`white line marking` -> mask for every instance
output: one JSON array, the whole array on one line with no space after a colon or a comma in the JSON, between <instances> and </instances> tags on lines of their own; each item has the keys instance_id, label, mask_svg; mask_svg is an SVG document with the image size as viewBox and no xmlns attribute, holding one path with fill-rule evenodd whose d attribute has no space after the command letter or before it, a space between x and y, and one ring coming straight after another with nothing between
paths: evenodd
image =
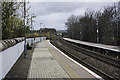
<instances>
[{"instance_id":1,"label":"white line marking","mask_svg":"<svg viewBox=\"0 0 120 80\"><path fill-rule=\"evenodd\" d=\"M76 61L71 58L65 54L53 45L50 43L50 40L47 40L51 46L52 46L56 49L66 57L78 65L84 69L97 78L101 80L105 80L104 79L95 73L84 66L80 64Z\"/></svg>"}]
</instances>

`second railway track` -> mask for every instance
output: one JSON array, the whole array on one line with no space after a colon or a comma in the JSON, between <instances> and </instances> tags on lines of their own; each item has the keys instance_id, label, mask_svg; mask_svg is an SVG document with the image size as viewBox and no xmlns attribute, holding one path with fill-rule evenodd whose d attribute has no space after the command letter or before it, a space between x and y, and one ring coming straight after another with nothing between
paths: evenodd
<instances>
[{"instance_id":1,"label":"second railway track","mask_svg":"<svg viewBox=\"0 0 120 80\"><path fill-rule=\"evenodd\" d=\"M120 61L107 57L104 55L102 55L98 53L91 51L87 49L85 49L81 47L71 44L70 43L65 41L61 39L61 40L58 41L61 42L61 43L70 47L73 48L73 49L85 54L92 57L97 59L106 63L114 66L118 68L120 68Z\"/></svg>"}]
</instances>

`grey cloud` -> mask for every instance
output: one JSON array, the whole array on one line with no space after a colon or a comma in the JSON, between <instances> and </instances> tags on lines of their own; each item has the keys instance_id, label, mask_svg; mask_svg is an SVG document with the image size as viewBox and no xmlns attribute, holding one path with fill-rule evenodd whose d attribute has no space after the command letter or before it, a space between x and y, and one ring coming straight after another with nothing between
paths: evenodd
<instances>
[{"instance_id":1,"label":"grey cloud","mask_svg":"<svg viewBox=\"0 0 120 80\"><path fill-rule=\"evenodd\" d=\"M86 10L86 6L88 8L94 9L95 8L100 8L106 6L107 3L108 5L108 2L76 2L78 3L74 2L33 2L29 4L33 7L32 8L36 14L37 13L39 15L45 15L53 13L65 12L69 12L68 13L76 9L77 8L81 9L82 8L84 7ZM111 3L113 3L112 1Z\"/></svg>"},{"instance_id":2,"label":"grey cloud","mask_svg":"<svg viewBox=\"0 0 120 80\"><path fill-rule=\"evenodd\" d=\"M63 2L57 3L59 2L52 2L54 3L50 2L49 3L47 2L36 4L36 2L31 3L31 6L33 6L32 10L33 9L37 10L35 12L39 15L43 15L50 14L56 12L54 13L65 12L70 12L75 9L81 5L83 5L83 3L71 3Z\"/></svg>"},{"instance_id":3,"label":"grey cloud","mask_svg":"<svg viewBox=\"0 0 120 80\"><path fill-rule=\"evenodd\" d=\"M30 2L31 9L30 12L32 15L33 13L37 15L36 19L35 20L35 24L34 22L35 29L39 29L40 22L42 22L48 27L53 27L57 29L65 29L64 25L63 25L68 17L73 14L79 15L83 15L86 9L95 10L99 10L103 8L105 7L103 6L111 5L114 3L112 2L76 2L78 3L74 2Z\"/></svg>"}]
</instances>

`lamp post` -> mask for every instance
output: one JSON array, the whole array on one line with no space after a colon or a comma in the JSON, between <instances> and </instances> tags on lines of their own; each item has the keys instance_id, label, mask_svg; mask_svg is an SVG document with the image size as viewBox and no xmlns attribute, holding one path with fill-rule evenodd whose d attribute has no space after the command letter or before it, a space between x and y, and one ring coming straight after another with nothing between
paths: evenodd
<instances>
[{"instance_id":1,"label":"lamp post","mask_svg":"<svg viewBox=\"0 0 120 80\"><path fill-rule=\"evenodd\" d=\"M97 34L97 43L99 43L99 31L98 20L97 21L97 32L96 30Z\"/></svg>"},{"instance_id":2,"label":"lamp post","mask_svg":"<svg viewBox=\"0 0 120 80\"><path fill-rule=\"evenodd\" d=\"M81 29L81 23L79 28L80 32L80 41L81 39L81 32L82 34Z\"/></svg>"},{"instance_id":3,"label":"lamp post","mask_svg":"<svg viewBox=\"0 0 120 80\"><path fill-rule=\"evenodd\" d=\"M32 20L33 17L31 15L31 34L33 34L33 30L32 32L33 29L32 24L33 21ZM31 43L33 46L33 39L31 37Z\"/></svg>"},{"instance_id":4,"label":"lamp post","mask_svg":"<svg viewBox=\"0 0 120 80\"><path fill-rule=\"evenodd\" d=\"M41 25L44 23L40 23L40 28L41 29ZM40 38L40 43L41 41L41 36ZM40 35L41 31L41 30L39 32Z\"/></svg>"},{"instance_id":5,"label":"lamp post","mask_svg":"<svg viewBox=\"0 0 120 80\"><path fill-rule=\"evenodd\" d=\"M118 49L120 49L120 14L119 16L120 12L120 0L118 3L119 7L118 5L118 18L117 29L118 41L117 39ZM120 58L120 55L119 56Z\"/></svg>"},{"instance_id":6,"label":"lamp post","mask_svg":"<svg viewBox=\"0 0 120 80\"><path fill-rule=\"evenodd\" d=\"M41 30L41 25L44 23L40 23L40 28ZM40 30L40 32L41 32L41 31Z\"/></svg>"},{"instance_id":7,"label":"lamp post","mask_svg":"<svg viewBox=\"0 0 120 80\"><path fill-rule=\"evenodd\" d=\"M32 27L34 21L35 22L34 20L33 22L33 18L36 18L36 16L37 15L33 14L31 16L31 26L33 29L34 31L34 27Z\"/></svg>"},{"instance_id":8,"label":"lamp post","mask_svg":"<svg viewBox=\"0 0 120 80\"><path fill-rule=\"evenodd\" d=\"M24 58L28 57L27 56L27 51L26 38L26 27L25 23L26 15L26 5L25 0L24 1L24 24L25 32L25 36L24 49Z\"/></svg>"},{"instance_id":9,"label":"lamp post","mask_svg":"<svg viewBox=\"0 0 120 80\"><path fill-rule=\"evenodd\" d=\"M33 35L34 31L34 27L32 26L34 21L33 22L33 18L37 17L35 15L34 13L32 16L31 14L31 29L33 30L32 33ZM31 42L33 45L33 40L31 38Z\"/></svg>"},{"instance_id":10,"label":"lamp post","mask_svg":"<svg viewBox=\"0 0 120 80\"><path fill-rule=\"evenodd\" d=\"M43 25L43 27L44 29L46 25Z\"/></svg>"}]
</instances>

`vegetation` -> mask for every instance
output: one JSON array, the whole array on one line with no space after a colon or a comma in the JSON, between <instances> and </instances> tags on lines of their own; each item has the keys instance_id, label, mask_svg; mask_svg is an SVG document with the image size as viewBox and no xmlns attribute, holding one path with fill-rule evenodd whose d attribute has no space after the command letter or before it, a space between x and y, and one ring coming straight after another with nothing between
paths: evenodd
<instances>
[{"instance_id":1,"label":"vegetation","mask_svg":"<svg viewBox=\"0 0 120 80\"><path fill-rule=\"evenodd\" d=\"M84 15L85 16L77 16L73 15L68 18L66 23L65 24L67 25L68 33L69 37L74 39L78 39L83 41L96 42L104 44L113 45L120 45L120 2L117 3L112 6L109 6L105 8L103 9L105 10L95 12L91 11L86 11Z\"/></svg>"},{"instance_id":2,"label":"vegetation","mask_svg":"<svg viewBox=\"0 0 120 80\"><path fill-rule=\"evenodd\" d=\"M48 39L50 39L52 36L57 34L56 30L53 28L41 28L40 31L41 36L44 36Z\"/></svg>"},{"instance_id":3,"label":"vegetation","mask_svg":"<svg viewBox=\"0 0 120 80\"><path fill-rule=\"evenodd\" d=\"M27 33L26 37L28 38L32 38L41 37L47 37L45 38L50 39L50 33L48 32L44 33L40 33L42 34L34 33Z\"/></svg>"},{"instance_id":4,"label":"vegetation","mask_svg":"<svg viewBox=\"0 0 120 80\"><path fill-rule=\"evenodd\" d=\"M24 18L24 2L17 2L13 1L15 2L2 2L0 3L2 7L2 39L8 39L17 37L21 37L25 35L24 33L25 33ZM25 12L26 12L26 17L25 15L26 19L25 21L26 21L25 25L26 23L26 30L28 33L31 27L30 22L32 22L30 17L33 17L31 16L30 16L28 12L30 8L31 7L28 7ZM28 4L27 2L26 5Z\"/></svg>"},{"instance_id":5,"label":"vegetation","mask_svg":"<svg viewBox=\"0 0 120 80\"><path fill-rule=\"evenodd\" d=\"M27 33L26 37L28 38L39 37L39 34L35 33Z\"/></svg>"},{"instance_id":6,"label":"vegetation","mask_svg":"<svg viewBox=\"0 0 120 80\"><path fill-rule=\"evenodd\" d=\"M50 39L50 33L48 31L46 34L45 32L45 37L48 39Z\"/></svg>"},{"instance_id":7,"label":"vegetation","mask_svg":"<svg viewBox=\"0 0 120 80\"><path fill-rule=\"evenodd\" d=\"M54 35L56 35L56 30L52 28L42 28L39 30L30 30L29 34L28 32L27 35L28 38L37 37L47 37L45 38L49 39Z\"/></svg>"}]
</instances>

